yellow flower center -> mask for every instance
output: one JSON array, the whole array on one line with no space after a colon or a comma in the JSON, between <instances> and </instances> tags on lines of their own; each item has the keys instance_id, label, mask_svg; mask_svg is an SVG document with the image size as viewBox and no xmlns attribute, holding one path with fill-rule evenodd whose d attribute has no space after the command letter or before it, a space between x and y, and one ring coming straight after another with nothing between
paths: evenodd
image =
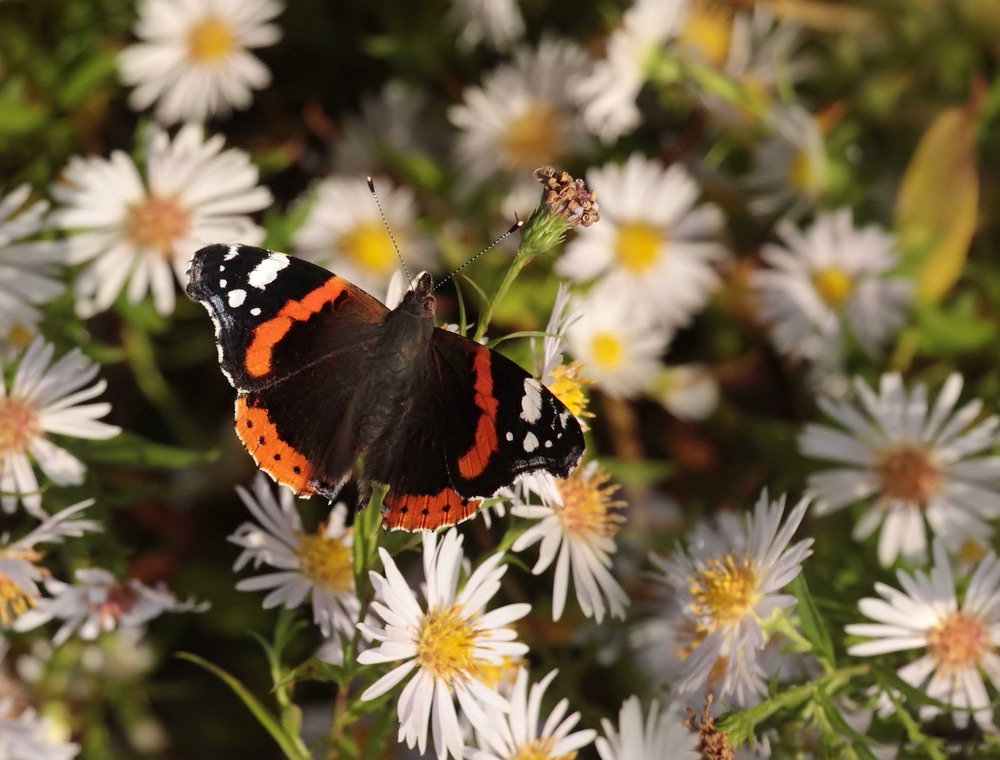
<instances>
[{"instance_id":1,"label":"yellow flower center","mask_svg":"<svg viewBox=\"0 0 1000 760\"><path fill-rule=\"evenodd\" d=\"M218 63L239 47L231 25L227 20L214 16L208 16L192 28L188 37L188 49L189 57L193 62L201 64L211 64Z\"/></svg>"},{"instance_id":2,"label":"yellow flower center","mask_svg":"<svg viewBox=\"0 0 1000 760\"><path fill-rule=\"evenodd\" d=\"M560 364L551 371L552 381L547 387L570 411L575 418L595 416L587 410L588 401L583 389L585 385L593 384L594 380L580 375L583 367L582 363L578 361L573 361L568 364Z\"/></svg>"},{"instance_id":3,"label":"yellow flower center","mask_svg":"<svg viewBox=\"0 0 1000 760\"><path fill-rule=\"evenodd\" d=\"M565 532L588 540L592 538L610 538L617 534L626 518L618 511L626 506L625 502L612 498L618 487L610 482L610 474L598 467L588 467L578 466L567 478L556 481L562 500L562 507L556 511Z\"/></svg>"},{"instance_id":4,"label":"yellow flower center","mask_svg":"<svg viewBox=\"0 0 1000 760\"><path fill-rule=\"evenodd\" d=\"M691 577L689 589L692 596L691 609L701 620L706 632L710 633L720 626L728 626L736 623L751 611L759 596L759 581L757 571L751 559L733 554L720 558L713 558L706 564L705 568Z\"/></svg>"},{"instance_id":5,"label":"yellow flower center","mask_svg":"<svg viewBox=\"0 0 1000 760\"><path fill-rule=\"evenodd\" d=\"M720 67L726 62L729 53L732 27L732 12L714 3L704 2L694 4L679 35L679 40L687 46L696 50L707 63Z\"/></svg>"},{"instance_id":6,"label":"yellow flower center","mask_svg":"<svg viewBox=\"0 0 1000 760\"><path fill-rule=\"evenodd\" d=\"M839 267L833 266L828 266L813 272L811 277L813 284L823 301L834 310L843 306L850 296L853 289L853 282L849 274Z\"/></svg>"},{"instance_id":7,"label":"yellow flower center","mask_svg":"<svg viewBox=\"0 0 1000 760\"><path fill-rule=\"evenodd\" d=\"M28 592L23 589L5 574L0 574L0 624L6 627L17 617L28 609L34 606L35 601ZM42 555L31 550L23 552L6 552L4 557L19 557L33 563L41 559ZM48 574L44 568L38 568L44 574Z\"/></svg>"},{"instance_id":8,"label":"yellow flower center","mask_svg":"<svg viewBox=\"0 0 1000 760\"><path fill-rule=\"evenodd\" d=\"M554 737L543 737L519 748L517 752L510 760L572 760L578 755L575 751L558 756L551 754L554 748L555 742Z\"/></svg>"},{"instance_id":9,"label":"yellow flower center","mask_svg":"<svg viewBox=\"0 0 1000 760\"><path fill-rule=\"evenodd\" d=\"M428 671L431 675L449 682L460 676L469 674L476 664L473 653L477 630L470 626L462 614L463 610L458 605L445 610L430 610L425 617L418 641L418 660L420 667Z\"/></svg>"},{"instance_id":10,"label":"yellow flower center","mask_svg":"<svg viewBox=\"0 0 1000 760\"><path fill-rule=\"evenodd\" d=\"M174 243L188 232L190 225L190 217L188 212L176 198L166 198L150 195L130 208L125 219L124 227L126 235L131 242L143 249L155 251L165 258L174 256Z\"/></svg>"},{"instance_id":11,"label":"yellow flower center","mask_svg":"<svg viewBox=\"0 0 1000 760\"><path fill-rule=\"evenodd\" d=\"M36 332L26 325L20 322L13 323L6 336L6 342L9 348L15 351L20 351L27 347L31 342L35 336Z\"/></svg>"},{"instance_id":12,"label":"yellow flower center","mask_svg":"<svg viewBox=\"0 0 1000 760\"><path fill-rule=\"evenodd\" d=\"M955 555L960 562L970 566L976 564L985 556L987 549L983 543L975 538L969 537L962 541L955 553Z\"/></svg>"},{"instance_id":13,"label":"yellow flower center","mask_svg":"<svg viewBox=\"0 0 1000 760\"><path fill-rule=\"evenodd\" d=\"M815 196L822 188L824 183L823 178L822 168L815 165L807 150L798 149L792 158L786 171L786 180L791 188L806 196Z\"/></svg>"},{"instance_id":14,"label":"yellow flower center","mask_svg":"<svg viewBox=\"0 0 1000 760\"><path fill-rule=\"evenodd\" d=\"M341 236L339 240L339 247L344 254L364 270L375 273L383 273L395 269L397 259L394 247L383 226L378 223L372 222L359 224L349 232Z\"/></svg>"},{"instance_id":15,"label":"yellow flower center","mask_svg":"<svg viewBox=\"0 0 1000 760\"><path fill-rule=\"evenodd\" d=\"M0 454L16 454L25 452L33 439L39 434L41 429L38 422L35 410L31 405L19 402L9 398L0 398Z\"/></svg>"},{"instance_id":16,"label":"yellow flower center","mask_svg":"<svg viewBox=\"0 0 1000 760\"><path fill-rule=\"evenodd\" d=\"M613 369L619 366L624 356L624 347L618 335L610 332L598 332L591 338L591 345L592 363L604 369Z\"/></svg>"},{"instance_id":17,"label":"yellow flower center","mask_svg":"<svg viewBox=\"0 0 1000 760\"><path fill-rule=\"evenodd\" d=\"M666 239L665 231L644 222L628 222L620 226L615 244L615 252L620 265L635 274L642 274L647 272L654 264Z\"/></svg>"},{"instance_id":18,"label":"yellow flower center","mask_svg":"<svg viewBox=\"0 0 1000 760\"><path fill-rule=\"evenodd\" d=\"M879 480L882 501L900 501L922 506L940 489L942 480L939 469L924 448L908 444L902 444L893 448L887 449L879 453L874 469Z\"/></svg>"},{"instance_id":19,"label":"yellow flower center","mask_svg":"<svg viewBox=\"0 0 1000 760\"><path fill-rule=\"evenodd\" d=\"M552 104L535 100L521 114L509 121L501 137L501 143L507 163L512 168L530 170L546 164L555 162L561 154L560 145L564 131L564 117Z\"/></svg>"},{"instance_id":20,"label":"yellow flower center","mask_svg":"<svg viewBox=\"0 0 1000 760\"><path fill-rule=\"evenodd\" d=\"M937 663L940 675L948 675L954 672L978 667L983 655L992 648L988 626L980 619L969 616L961 612L954 612L927 635L930 654Z\"/></svg>"},{"instance_id":21,"label":"yellow flower center","mask_svg":"<svg viewBox=\"0 0 1000 760\"><path fill-rule=\"evenodd\" d=\"M352 552L350 547L339 538L327 537L325 533L325 527L321 525L315 533L302 536L298 552L303 574L318 584L336 592L352 591L354 582Z\"/></svg>"}]
</instances>

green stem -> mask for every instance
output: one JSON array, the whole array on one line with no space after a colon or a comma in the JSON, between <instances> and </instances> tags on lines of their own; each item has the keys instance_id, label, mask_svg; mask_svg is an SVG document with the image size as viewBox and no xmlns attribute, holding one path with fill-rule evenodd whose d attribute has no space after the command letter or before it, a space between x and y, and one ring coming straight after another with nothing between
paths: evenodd
<instances>
[{"instance_id":1,"label":"green stem","mask_svg":"<svg viewBox=\"0 0 1000 760\"><path fill-rule=\"evenodd\" d=\"M473 340L479 342L485 334L491 320L495 306L506 294L512 284L522 270L533 257L533 254L527 252L519 245L517 253L493 297L489 302L486 309L479 322Z\"/></svg>"}]
</instances>

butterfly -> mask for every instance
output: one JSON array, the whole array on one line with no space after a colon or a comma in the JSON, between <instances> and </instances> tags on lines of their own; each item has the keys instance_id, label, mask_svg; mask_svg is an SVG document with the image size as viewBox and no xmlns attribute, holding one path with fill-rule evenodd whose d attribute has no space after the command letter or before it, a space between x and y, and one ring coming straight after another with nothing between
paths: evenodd
<instances>
[{"instance_id":1,"label":"butterfly","mask_svg":"<svg viewBox=\"0 0 1000 760\"><path fill-rule=\"evenodd\" d=\"M396 308L390 309L352 283L310 262L256 247L217 244L198 249L189 268L187 293L205 306L214 323L221 369L237 393L234 416L237 434L261 470L302 496L318 494L332 501L357 468L360 507L368 502L374 482L389 486L382 505L383 526L408 530L435 529L475 516L484 499L513 484L520 474L541 470L565 478L584 452L584 437L577 419L546 387L505 356L461 335L435 326L431 275L421 274Z\"/></svg>"}]
</instances>

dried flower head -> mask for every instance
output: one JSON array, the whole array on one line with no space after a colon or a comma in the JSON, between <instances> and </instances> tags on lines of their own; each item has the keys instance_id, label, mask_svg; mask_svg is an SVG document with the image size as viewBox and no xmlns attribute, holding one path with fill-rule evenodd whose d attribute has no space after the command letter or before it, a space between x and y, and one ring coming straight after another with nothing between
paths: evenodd
<instances>
[{"instance_id":1,"label":"dried flower head","mask_svg":"<svg viewBox=\"0 0 1000 760\"><path fill-rule=\"evenodd\" d=\"M567 171L558 171L551 166L545 166L535 170L534 176L543 186L543 203L547 206L550 216L561 217L568 225L589 227L600 220L599 207L596 198L596 191L590 189L583 178L573 178Z\"/></svg>"}]
</instances>

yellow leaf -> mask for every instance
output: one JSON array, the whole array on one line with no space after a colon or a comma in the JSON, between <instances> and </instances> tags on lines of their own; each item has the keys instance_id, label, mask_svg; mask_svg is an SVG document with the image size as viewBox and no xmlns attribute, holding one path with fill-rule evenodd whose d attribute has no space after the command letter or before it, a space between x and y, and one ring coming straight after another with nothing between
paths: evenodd
<instances>
[{"instance_id":1,"label":"yellow leaf","mask_svg":"<svg viewBox=\"0 0 1000 760\"><path fill-rule=\"evenodd\" d=\"M981 97L975 96L966 106L947 109L940 114L923 135L905 171L896 201L895 225L906 268L915 273L915 296L920 304L936 303L948 292L961 273L976 226L979 198L979 178L976 165L976 138Z\"/></svg>"}]
</instances>

